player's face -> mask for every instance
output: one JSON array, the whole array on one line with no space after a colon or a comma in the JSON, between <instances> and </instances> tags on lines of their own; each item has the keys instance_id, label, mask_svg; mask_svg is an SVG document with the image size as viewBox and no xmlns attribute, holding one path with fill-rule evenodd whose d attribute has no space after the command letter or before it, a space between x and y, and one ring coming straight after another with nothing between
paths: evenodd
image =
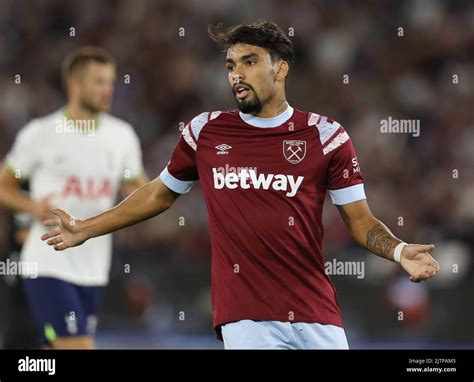
<instances>
[{"instance_id":1,"label":"player's face","mask_svg":"<svg viewBox=\"0 0 474 382\"><path fill-rule=\"evenodd\" d=\"M111 64L106 64L92 61L87 63L82 72L78 77L77 82L78 98L82 107L93 113L96 113L109 110L111 104L116 74L115 65Z\"/></svg>"},{"instance_id":2,"label":"player's face","mask_svg":"<svg viewBox=\"0 0 474 382\"><path fill-rule=\"evenodd\" d=\"M226 67L228 71L228 79L231 86L237 102L239 110L245 113L259 114L264 104L274 96L277 90L276 74L277 64L273 62L268 51L262 47L239 43L230 47L227 52L226 63Z\"/></svg>"}]
</instances>

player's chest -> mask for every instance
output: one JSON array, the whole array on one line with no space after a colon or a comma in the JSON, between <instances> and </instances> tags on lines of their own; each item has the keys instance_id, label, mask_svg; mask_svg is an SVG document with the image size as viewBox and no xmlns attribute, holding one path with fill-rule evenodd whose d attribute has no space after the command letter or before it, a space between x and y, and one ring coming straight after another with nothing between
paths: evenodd
<instances>
[{"instance_id":1,"label":"player's chest","mask_svg":"<svg viewBox=\"0 0 474 382\"><path fill-rule=\"evenodd\" d=\"M308 176L325 171L325 159L315 133L309 129L304 129L297 131L272 131L265 129L253 129L249 131L236 130L232 131L220 131L216 130L205 131L199 138L198 149L196 154L197 164L200 171L207 171L216 169L227 172L238 171L238 168L255 168L258 172L295 173Z\"/></svg>"},{"instance_id":2,"label":"player's chest","mask_svg":"<svg viewBox=\"0 0 474 382\"><path fill-rule=\"evenodd\" d=\"M86 177L90 176L101 177L99 176L113 178L120 172L121 154L116 145L114 145L112 140L101 137L75 136L58 136L49 148L42 151L41 167L44 172L57 177L68 177L72 175L80 177Z\"/></svg>"}]
</instances>

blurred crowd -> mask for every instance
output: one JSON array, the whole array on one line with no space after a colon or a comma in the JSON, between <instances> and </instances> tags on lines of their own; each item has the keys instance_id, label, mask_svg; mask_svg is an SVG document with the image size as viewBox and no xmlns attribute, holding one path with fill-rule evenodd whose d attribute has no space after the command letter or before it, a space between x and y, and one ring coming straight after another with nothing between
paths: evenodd
<instances>
[{"instance_id":1,"label":"blurred crowd","mask_svg":"<svg viewBox=\"0 0 474 382\"><path fill-rule=\"evenodd\" d=\"M60 75L60 62L68 52L82 45L99 45L108 49L118 60L118 76L112 113L130 122L140 136L147 175L154 179L165 166L180 134L179 127L200 112L235 108L224 65L224 55L207 36L208 24L220 22L229 25L261 19L276 21L295 43L296 61L288 82L288 102L296 108L329 116L345 126L357 150L369 203L374 214L407 242L434 243L442 269L440 276L424 284L411 284L397 266L380 259L355 246L335 208L327 203L324 219L326 225L325 256L343 261L362 261L365 265L365 278L334 276L350 341L362 343L381 341L411 341L455 343L474 342L471 326L474 318L473 304L464 304L473 297L474 207L474 112L474 3L467 1L371 1L365 2L290 0L271 1L185 0L50 1L0 0L0 156L4 158L20 128L31 119L54 111L66 102ZM104 311L103 327L155 327L176 332L202 332L212 335L210 305L210 248L205 207L198 185L162 216L115 234L115 259ZM381 121L389 118L419 120L420 135L381 132ZM0 229L0 252L7 252L4 229ZM131 264L131 273L123 273L123 264ZM1 213L0 225L7 224L6 213Z\"/></svg>"}]
</instances>

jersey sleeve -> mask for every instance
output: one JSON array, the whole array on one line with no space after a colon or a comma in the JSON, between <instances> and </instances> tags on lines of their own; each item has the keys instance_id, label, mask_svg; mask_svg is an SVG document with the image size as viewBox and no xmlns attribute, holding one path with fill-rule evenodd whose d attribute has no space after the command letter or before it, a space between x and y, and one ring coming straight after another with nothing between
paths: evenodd
<instances>
[{"instance_id":1,"label":"jersey sleeve","mask_svg":"<svg viewBox=\"0 0 474 382\"><path fill-rule=\"evenodd\" d=\"M196 165L196 160L197 140L191 127L192 120L191 122L187 124L183 130L180 138L165 169L160 173L160 178L167 187L176 193L183 194L188 192L194 183L199 178Z\"/></svg>"},{"instance_id":2,"label":"jersey sleeve","mask_svg":"<svg viewBox=\"0 0 474 382\"><path fill-rule=\"evenodd\" d=\"M125 152L123 159L123 182L125 183L130 182L136 179L142 175L144 171L143 169L142 154L140 143L139 139L136 133L130 125L129 127L127 141Z\"/></svg>"},{"instance_id":3,"label":"jersey sleeve","mask_svg":"<svg viewBox=\"0 0 474 382\"><path fill-rule=\"evenodd\" d=\"M15 177L22 180L25 180L29 178L37 165L39 161L39 150L41 146L38 141L39 137L38 126L33 120L20 130L9 153L7 155L5 159L5 164Z\"/></svg>"},{"instance_id":4,"label":"jersey sleeve","mask_svg":"<svg viewBox=\"0 0 474 382\"><path fill-rule=\"evenodd\" d=\"M323 148L324 155L330 155L327 171L327 179L326 177L327 187L333 204L338 205L342 205L354 202L360 200L366 199L362 175L360 169L356 153L351 140L346 131L340 125L336 132Z\"/></svg>"}]
</instances>

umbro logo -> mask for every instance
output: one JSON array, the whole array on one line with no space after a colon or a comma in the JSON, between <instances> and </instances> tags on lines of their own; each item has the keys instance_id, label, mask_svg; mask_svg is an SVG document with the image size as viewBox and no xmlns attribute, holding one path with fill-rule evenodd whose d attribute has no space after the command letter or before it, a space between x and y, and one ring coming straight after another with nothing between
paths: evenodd
<instances>
[{"instance_id":1,"label":"umbro logo","mask_svg":"<svg viewBox=\"0 0 474 382\"><path fill-rule=\"evenodd\" d=\"M215 147L217 150L218 148L217 155L222 155L229 154L229 151L232 147L229 145L225 144L221 144Z\"/></svg>"}]
</instances>

